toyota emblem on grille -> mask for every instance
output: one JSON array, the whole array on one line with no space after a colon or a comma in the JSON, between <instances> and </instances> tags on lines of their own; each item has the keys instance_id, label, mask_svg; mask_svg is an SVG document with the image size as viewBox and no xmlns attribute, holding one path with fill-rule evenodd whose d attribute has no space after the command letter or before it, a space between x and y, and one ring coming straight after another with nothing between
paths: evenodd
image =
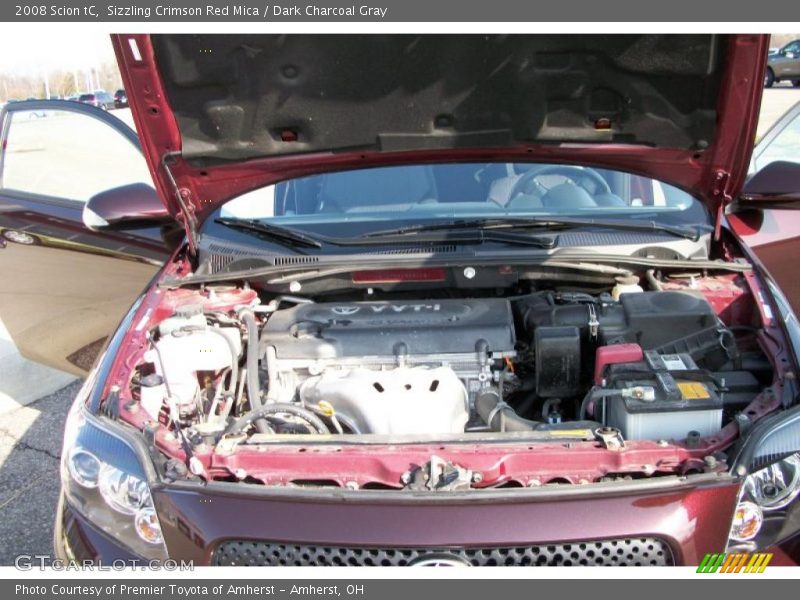
<instances>
[{"instance_id":1,"label":"toyota emblem on grille","mask_svg":"<svg viewBox=\"0 0 800 600\"><path fill-rule=\"evenodd\" d=\"M419 557L411 561L408 566L417 567L448 567L471 566L469 561L464 558L457 555L445 553L439 554L427 554Z\"/></svg>"}]
</instances>

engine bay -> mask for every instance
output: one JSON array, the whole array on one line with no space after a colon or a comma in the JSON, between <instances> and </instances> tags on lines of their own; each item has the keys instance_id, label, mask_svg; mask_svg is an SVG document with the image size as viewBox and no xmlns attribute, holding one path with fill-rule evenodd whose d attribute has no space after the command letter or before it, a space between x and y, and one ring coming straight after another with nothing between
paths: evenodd
<instances>
[{"instance_id":1,"label":"engine bay","mask_svg":"<svg viewBox=\"0 0 800 600\"><path fill-rule=\"evenodd\" d=\"M131 361L127 385L117 387L118 417L143 430L168 459L172 476L282 485L433 489L573 483L725 469L725 450L734 443L743 424L777 408L774 367L757 325L762 315L746 274L647 273L604 289L580 290L538 284L526 290L406 290L382 292L367 288L331 298L273 294L245 285L213 285L163 290L141 326L146 341Z\"/></svg>"}]
</instances>

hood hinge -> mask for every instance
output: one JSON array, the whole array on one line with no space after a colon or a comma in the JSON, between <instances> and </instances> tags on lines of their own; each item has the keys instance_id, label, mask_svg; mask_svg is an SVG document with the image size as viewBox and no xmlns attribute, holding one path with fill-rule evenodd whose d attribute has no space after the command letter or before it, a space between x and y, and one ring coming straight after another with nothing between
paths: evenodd
<instances>
[{"instance_id":1,"label":"hood hinge","mask_svg":"<svg viewBox=\"0 0 800 600\"><path fill-rule=\"evenodd\" d=\"M715 220L714 235L714 240L719 241L721 233L721 228L722 222L725 212L725 208L732 200L729 187L731 179L730 172L718 168L714 173L714 184L712 193L717 205L717 212Z\"/></svg>"},{"instance_id":2,"label":"hood hinge","mask_svg":"<svg viewBox=\"0 0 800 600\"><path fill-rule=\"evenodd\" d=\"M178 151L172 151L164 154L161 160L161 165L167 176L180 210L179 219L183 224L186 234L190 253L196 256L197 248L197 222L194 210L194 206L191 200L191 191L187 188L179 188L169 166L174 158L182 154Z\"/></svg>"}]
</instances>

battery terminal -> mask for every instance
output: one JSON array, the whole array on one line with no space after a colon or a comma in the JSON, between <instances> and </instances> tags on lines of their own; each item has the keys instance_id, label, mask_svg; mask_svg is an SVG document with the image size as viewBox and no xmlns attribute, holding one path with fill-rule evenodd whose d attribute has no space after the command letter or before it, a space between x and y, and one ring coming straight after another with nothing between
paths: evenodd
<instances>
[{"instance_id":1,"label":"battery terminal","mask_svg":"<svg viewBox=\"0 0 800 600\"><path fill-rule=\"evenodd\" d=\"M623 398L629 398L645 402L653 402L656 398L655 388L651 386L632 386L634 387L624 388L620 391Z\"/></svg>"}]
</instances>

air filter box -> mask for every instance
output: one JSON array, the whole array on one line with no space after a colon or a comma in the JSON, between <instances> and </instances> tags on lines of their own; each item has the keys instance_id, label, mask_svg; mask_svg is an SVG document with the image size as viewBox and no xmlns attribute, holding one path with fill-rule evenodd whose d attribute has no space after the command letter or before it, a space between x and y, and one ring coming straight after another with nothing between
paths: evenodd
<instances>
[{"instance_id":1,"label":"air filter box","mask_svg":"<svg viewBox=\"0 0 800 600\"><path fill-rule=\"evenodd\" d=\"M717 327L717 316L707 300L701 296L683 292L668 291L621 294L619 302L598 302L592 307L590 303L567 301L552 294L541 293L532 295L519 303L519 310L528 331L534 331L539 327L578 327L584 340L594 342L595 336L600 345L634 343L646 350L652 350L695 334L699 331ZM597 321L595 335L591 334L593 314Z\"/></svg>"}]
</instances>

